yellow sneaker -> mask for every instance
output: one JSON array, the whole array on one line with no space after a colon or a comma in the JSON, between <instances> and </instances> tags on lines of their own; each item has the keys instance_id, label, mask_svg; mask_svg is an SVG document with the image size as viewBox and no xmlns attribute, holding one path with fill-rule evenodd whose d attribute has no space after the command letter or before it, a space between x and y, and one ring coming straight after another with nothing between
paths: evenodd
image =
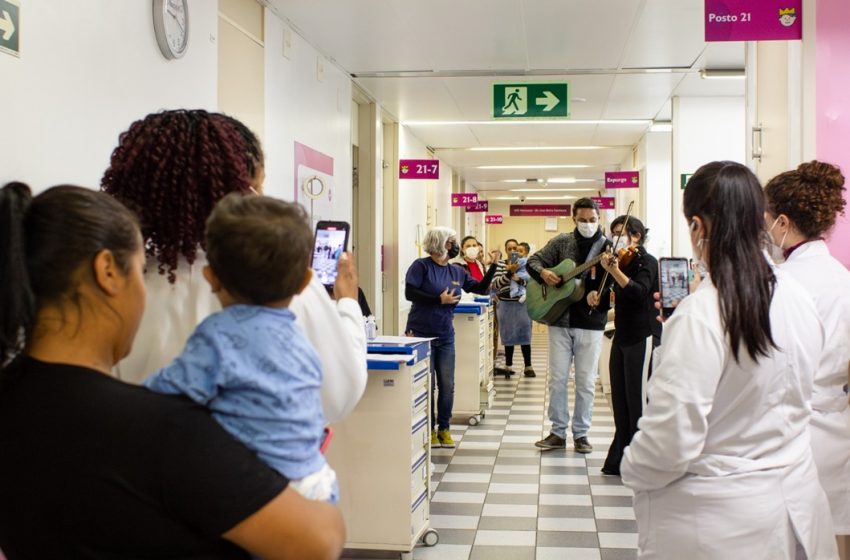
<instances>
[{"instance_id":1,"label":"yellow sneaker","mask_svg":"<svg viewBox=\"0 0 850 560\"><path fill-rule=\"evenodd\" d=\"M441 444L436 430L432 430L431 435L431 447L434 448L440 448Z\"/></svg>"},{"instance_id":2,"label":"yellow sneaker","mask_svg":"<svg viewBox=\"0 0 850 560\"><path fill-rule=\"evenodd\" d=\"M437 433L438 440L442 448L455 448L455 443L451 435L449 430L442 430Z\"/></svg>"}]
</instances>

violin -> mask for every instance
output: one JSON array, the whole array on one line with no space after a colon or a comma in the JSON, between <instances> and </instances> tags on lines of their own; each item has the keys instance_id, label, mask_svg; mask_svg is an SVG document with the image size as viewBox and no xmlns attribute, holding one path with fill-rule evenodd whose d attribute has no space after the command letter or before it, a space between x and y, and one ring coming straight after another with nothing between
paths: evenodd
<instances>
[{"instance_id":1,"label":"violin","mask_svg":"<svg viewBox=\"0 0 850 560\"><path fill-rule=\"evenodd\" d=\"M638 250L637 247L628 247L617 250L616 258L618 265L621 269L630 265L631 263L638 254Z\"/></svg>"}]
</instances>

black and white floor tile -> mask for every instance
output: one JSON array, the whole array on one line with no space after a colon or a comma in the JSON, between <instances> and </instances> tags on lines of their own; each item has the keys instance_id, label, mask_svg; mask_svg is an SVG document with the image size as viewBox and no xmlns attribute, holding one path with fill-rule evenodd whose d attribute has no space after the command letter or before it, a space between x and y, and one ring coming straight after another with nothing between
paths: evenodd
<instances>
[{"instance_id":1,"label":"black and white floor tile","mask_svg":"<svg viewBox=\"0 0 850 560\"><path fill-rule=\"evenodd\" d=\"M467 560L543 560L556 559L579 560L615 560L636 558L637 536L631 491L622 486L619 478L600 475L600 469L614 432L613 416L600 391L597 395L589 440L594 447L593 453L585 455L574 452L569 442L567 450L541 452L532 444L548 433L550 425L546 416L547 341L545 336L536 335L533 341L532 363L539 377L526 378L519 374L508 380L496 378L497 399L479 426L453 425L452 430L457 449L433 449L434 491L431 508L431 526L440 532L440 543L432 548L419 546L414 552L414 559ZM570 405L572 409L574 390L570 386Z\"/></svg>"}]
</instances>

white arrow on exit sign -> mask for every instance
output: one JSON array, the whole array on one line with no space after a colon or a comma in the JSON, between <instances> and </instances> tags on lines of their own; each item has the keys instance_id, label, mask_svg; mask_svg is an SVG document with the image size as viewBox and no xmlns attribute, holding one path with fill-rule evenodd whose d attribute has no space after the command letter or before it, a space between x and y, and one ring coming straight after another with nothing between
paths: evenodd
<instances>
[{"instance_id":1,"label":"white arrow on exit sign","mask_svg":"<svg viewBox=\"0 0 850 560\"><path fill-rule=\"evenodd\" d=\"M542 111L551 111L560 101L558 97L548 90L543 92L544 97L539 97L535 99L536 105L545 105Z\"/></svg>"},{"instance_id":2,"label":"white arrow on exit sign","mask_svg":"<svg viewBox=\"0 0 850 560\"><path fill-rule=\"evenodd\" d=\"M14 22L12 18L8 12L4 10L2 13L3 18L0 18L0 28L3 32L3 40L8 41L12 36L15 32L15 27Z\"/></svg>"}]
</instances>

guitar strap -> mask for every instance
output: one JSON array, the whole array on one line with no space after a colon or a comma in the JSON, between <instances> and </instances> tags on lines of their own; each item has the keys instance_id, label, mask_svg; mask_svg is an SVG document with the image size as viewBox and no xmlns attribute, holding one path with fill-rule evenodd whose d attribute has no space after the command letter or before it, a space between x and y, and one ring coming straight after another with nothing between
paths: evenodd
<instances>
[{"instance_id":1,"label":"guitar strap","mask_svg":"<svg viewBox=\"0 0 850 560\"><path fill-rule=\"evenodd\" d=\"M606 235L601 235L600 237L592 246L585 261L588 262L600 254L607 240ZM589 269L582 274L582 279L586 279L590 273L592 269L593 268Z\"/></svg>"}]
</instances>

